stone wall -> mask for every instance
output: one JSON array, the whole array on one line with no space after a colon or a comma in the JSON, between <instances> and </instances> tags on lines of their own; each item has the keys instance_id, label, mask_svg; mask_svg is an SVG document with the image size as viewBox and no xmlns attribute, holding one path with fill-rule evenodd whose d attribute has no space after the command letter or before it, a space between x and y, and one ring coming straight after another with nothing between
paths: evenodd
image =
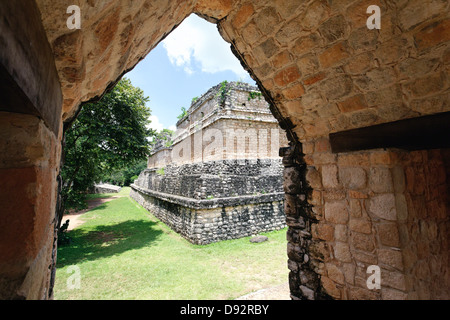
<instances>
[{"instance_id":1,"label":"stone wall","mask_svg":"<svg viewBox=\"0 0 450 320\"><path fill-rule=\"evenodd\" d=\"M253 235L261 232L275 230L286 226L283 205L283 187L281 161L278 156L279 143L286 143L286 139L279 131L276 120L270 112L269 106L257 88L244 83L224 82L212 88L192 103L185 116L178 121L176 133L173 138L174 145L168 148L159 140L148 161L149 168L143 171L132 186L131 196L153 214L193 243L201 244Z\"/></svg>"},{"instance_id":2,"label":"stone wall","mask_svg":"<svg viewBox=\"0 0 450 320\"><path fill-rule=\"evenodd\" d=\"M450 219L450 196L446 172L450 165L449 159L444 155L449 153L449 149L443 150L417 151L411 153L399 152L398 161L403 169L404 180L400 182L398 190L403 193L405 197L403 205L406 203L405 215L399 217L398 231L391 232L390 227L386 227L383 231L387 233L384 239L386 245L400 243L402 248L403 268L405 275L405 285L403 291L410 291L409 295L415 299L434 300L439 299L448 300L450 296L448 292L450 285L449 259L450 245L449 239Z\"/></svg>"},{"instance_id":3,"label":"stone wall","mask_svg":"<svg viewBox=\"0 0 450 320\"><path fill-rule=\"evenodd\" d=\"M292 183L285 182L286 201L290 211L288 245L291 291L293 298L315 298L332 297L337 299L443 297L449 270L442 262L443 234L448 234L444 217L431 215L445 207L443 198L429 198L443 182L427 181L422 191L420 183L410 182L422 180L421 166L412 166L418 154L435 157L433 151L415 153L392 148L332 154L328 134L346 130L450 111L448 70L450 63L450 3L445 0L412 0L396 1L370 0L324 1L275 0L271 1L235 0L181 0L173 1L135 0L131 5L120 0L79 2L82 15L82 29L73 31L67 28L66 8L74 3L70 0L24 0L16 2L1 1L2 33L0 60L2 77L9 85L0 87L2 92L1 142L8 151L1 154L4 217L2 221L16 221L2 226L0 250L4 250L0 276L2 297L47 298L51 295L50 274L56 258L52 245L60 150L63 133L82 103L100 97L191 13L196 13L217 25L221 34L258 84L279 124L286 132L294 154L285 175ZM366 264L378 262L388 276L379 292L364 287ZM393 180L402 170L411 191L399 191L393 181L390 188L369 182L391 175ZM381 10L381 30L366 28L367 7L377 4ZM410 229L411 246L403 242L397 247L385 229L394 229L396 225L400 236ZM427 218L408 221L397 220L407 211L407 218L426 211ZM441 150L447 171L449 154ZM436 167L434 159L423 168Z\"/></svg>"},{"instance_id":4,"label":"stone wall","mask_svg":"<svg viewBox=\"0 0 450 320\"><path fill-rule=\"evenodd\" d=\"M174 230L193 243L198 244L205 244L217 241L233 239L254 235L262 232L280 229L286 226L283 204L284 200L284 194L282 188L282 168L279 160L264 159L266 160L232 160L212 161L180 165L171 164L162 171L155 169L148 169L143 171L133 185L130 196L150 212Z\"/></svg>"},{"instance_id":5,"label":"stone wall","mask_svg":"<svg viewBox=\"0 0 450 320\"><path fill-rule=\"evenodd\" d=\"M168 165L171 161L172 153L172 149L170 148L163 148L154 152L151 157L148 158L147 163L147 168L162 168Z\"/></svg>"},{"instance_id":6,"label":"stone wall","mask_svg":"<svg viewBox=\"0 0 450 320\"><path fill-rule=\"evenodd\" d=\"M178 121L176 131L173 138L173 145L169 156L168 151L154 150L149 159L149 168L161 166L163 162L181 164L214 160L233 159L255 159L278 158L278 147L287 145L286 135L281 131L276 120L271 113L268 104L257 88L244 83L232 82L217 85L209 90L195 101L187 111L187 115Z\"/></svg>"},{"instance_id":7,"label":"stone wall","mask_svg":"<svg viewBox=\"0 0 450 320\"><path fill-rule=\"evenodd\" d=\"M199 200L190 200L170 195L156 192L133 185L130 196L155 216L192 243L202 245L218 241L234 239L255 235L264 232L282 229L286 226L284 220L283 199L284 195L280 193L273 193L256 196L245 196L230 198Z\"/></svg>"},{"instance_id":8,"label":"stone wall","mask_svg":"<svg viewBox=\"0 0 450 320\"><path fill-rule=\"evenodd\" d=\"M108 184L98 184L93 187L92 193L100 194L111 193L118 193L120 192L122 188L119 186L112 185Z\"/></svg>"},{"instance_id":9,"label":"stone wall","mask_svg":"<svg viewBox=\"0 0 450 320\"><path fill-rule=\"evenodd\" d=\"M448 233L449 221L448 183L446 179L447 160L443 156L444 150L417 151L411 152L395 149L332 154L326 140L320 139L313 144L304 144L307 182L311 188L308 200L313 218L307 235L292 238L292 251L301 250L305 253L304 240L310 241L309 252L314 272L319 275L322 287L329 296L336 299L449 299ZM290 268L296 283L300 280L300 288L311 288L303 290L296 286L292 291L296 297L305 297L309 291L319 292L306 279L304 284L301 279L303 256L290 254ZM381 290L370 290L366 282L368 278L367 270L372 264L381 268ZM297 207L306 205L287 195L287 206ZM292 229L288 233L299 234L298 222L295 218L289 225ZM309 155L311 149L318 151Z\"/></svg>"},{"instance_id":10,"label":"stone wall","mask_svg":"<svg viewBox=\"0 0 450 320\"><path fill-rule=\"evenodd\" d=\"M135 184L143 188L193 199L206 199L210 197L220 198L269 193L283 193L282 171L281 160L273 159L261 159L255 160L241 159L236 160L208 161L181 165L171 164L161 169L147 169L143 171L135 182Z\"/></svg>"},{"instance_id":11,"label":"stone wall","mask_svg":"<svg viewBox=\"0 0 450 320\"><path fill-rule=\"evenodd\" d=\"M56 181L58 164L56 160L60 151L60 145L54 134L45 124L43 120L31 115L24 115L6 112L0 112L0 148L2 152L0 163L0 199L1 207L0 232L0 300L33 298L38 299L47 299L51 296L50 287L52 267L56 253L55 214L57 195Z\"/></svg>"}]
</instances>

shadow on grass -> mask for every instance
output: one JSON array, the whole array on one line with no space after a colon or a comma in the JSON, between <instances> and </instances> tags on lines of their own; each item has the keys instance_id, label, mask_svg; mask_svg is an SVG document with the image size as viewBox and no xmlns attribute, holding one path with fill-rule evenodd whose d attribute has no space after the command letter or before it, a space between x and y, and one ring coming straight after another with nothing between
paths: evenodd
<instances>
[{"instance_id":1,"label":"shadow on grass","mask_svg":"<svg viewBox=\"0 0 450 320\"><path fill-rule=\"evenodd\" d=\"M148 246L157 239L164 232L158 229L155 229L156 223L151 221L143 220L131 220L111 225L102 225L86 229L81 228L70 231L68 235L71 239L71 243L58 246L58 254L57 267L61 268L67 265L74 265L82 261L89 261L121 254L126 251L143 247Z\"/></svg>"}]
</instances>

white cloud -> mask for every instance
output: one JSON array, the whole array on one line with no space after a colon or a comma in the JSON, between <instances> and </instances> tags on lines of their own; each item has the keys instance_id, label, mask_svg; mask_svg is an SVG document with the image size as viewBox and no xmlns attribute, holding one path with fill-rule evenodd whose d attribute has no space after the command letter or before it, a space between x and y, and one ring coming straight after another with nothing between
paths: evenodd
<instances>
[{"instance_id":1,"label":"white cloud","mask_svg":"<svg viewBox=\"0 0 450 320\"><path fill-rule=\"evenodd\" d=\"M151 122L148 127L157 131L158 132L159 132L164 129L164 125L161 123L160 122L158 117L153 115L149 117L149 119Z\"/></svg>"},{"instance_id":2,"label":"white cloud","mask_svg":"<svg viewBox=\"0 0 450 320\"><path fill-rule=\"evenodd\" d=\"M158 117L154 115L149 116L149 120L152 122L147 127L155 130L158 132L159 132L166 128L165 127L160 121ZM176 129L176 126L174 125L172 125L167 128L173 131L177 130Z\"/></svg>"},{"instance_id":3,"label":"white cloud","mask_svg":"<svg viewBox=\"0 0 450 320\"><path fill-rule=\"evenodd\" d=\"M235 73L238 77L245 78L249 78L248 74L242 67L240 63L231 51L229 44L222 39L215 25L204 20L194 14L189 17L163 41L163 45L166 50L171 63L179 67L183 67L186 73L191 74L194 72L194 64L199 63L202 72L213 73L230 70Z\"/></svg>"}]
</instances>

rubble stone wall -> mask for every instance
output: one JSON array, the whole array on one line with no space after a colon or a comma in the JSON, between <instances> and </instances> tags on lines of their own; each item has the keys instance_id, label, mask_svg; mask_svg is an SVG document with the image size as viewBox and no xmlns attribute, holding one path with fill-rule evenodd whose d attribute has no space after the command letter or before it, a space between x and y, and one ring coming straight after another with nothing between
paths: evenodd
<instances>
[{"instance_id":1,"label":"rubble stone wall","mask_svg":"<svg viewBox=\"0 0 450 320\"><path fill-rule=\"evenodd\" d=\"M143 171L133 185L130 196L155 216L193 243L202 244L254 235L262 232L280 229L286 226L284 211L284 194L282 186L282 168L280 160L264 159L266 160L232 160L212 161L181 165L168 165L162 172L155 169L148 169Z\"/></svg>"},{"instance_id":2,"label":"rubble stone wall","mask_svg":"<svg viewBox=\"0 0 450 320\"><path fill-rule=\"evenodd\" d=\"M240 238L255 235L264 232L282 229L286 226L283 207L284 193L275 193L258 195L199 200L192 199L156 192L133 185L130 196L155 216L192 243L202 245L213 242Z\"/></svg>"},{"instance_id":3,"label":"rubble stone wall","mask_svg":"<svg viewBox=\"0 0 450 320\"><path fill-rule=\"evenodd\" d=\"M210 161L181 165L171 164L161 169L147 169L143 171L135 182L135 184L141 187L159 192L166 193L193 199L205 199L209 197L221 198L226 197L233 197L243 195L251 195L269 193L276 193L283 192L283 182L281 160L275 159L260 159L256 160L246 159L234 160Z\"/></svg>"}]
</instances>

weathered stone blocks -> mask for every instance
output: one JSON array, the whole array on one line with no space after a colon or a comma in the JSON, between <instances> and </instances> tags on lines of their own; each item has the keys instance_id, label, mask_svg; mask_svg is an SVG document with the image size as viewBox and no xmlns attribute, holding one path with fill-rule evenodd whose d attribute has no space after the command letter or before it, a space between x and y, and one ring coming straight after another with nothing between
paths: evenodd
<instances>
[{"instance_id":1,"label":"weathered stone blocks","mask_svg":"<svg viewBox=\"0 0 450 320\"><path fill-rule=\"evenodd\" d=\"M231 200L224 199L191 201L165 194L156 193L149 190L133 185L130 196L175 231L194 244L207 244L213 242L238 238L255 235L261 232L282 229L285 225L285 218L283 208L282 195L269 195L248 199L246 203L241 203Z\"/></svg>"},{"instance_id":2,"label":"weathered stone blocks","mask_svg":"<svg viewBox=\"0 0 450 320\"><path fill-rule=\"evenodd\" d=\"M327 266L328 272L322 287L334 298L406 299L420 296L426 298L431 296L424 282L431 273L431 268L440 274L437 261L442 261L442 248L447 246L439 238L439 232L434 219L442 219L444 215L429 216L428 212L434 212L431 203L427 209L424 205L424 199L436 199L441 196L429 189L428 183L436 186L446 182L437 176L445 176L441 152L408 152L375 150L371 152L340 154L335 162L323 161L325 156L313 157L307 178L315 187L309 199L319 223L312 228L312 240L324 240L333 247L331 253L320 258L328 262ZM381 266L382 290L369 291L365 284L365 269L370 265ZM327 149L306 147L305 151L312 152L320 149L323 154ZM352 270L361 270L356 282ZM348 274L349 281L342 282L341 274ZM443 294L441 285L437 295ZM425 257L431 258L428 263L424 262ZM324 212L323 218L319 213L323 208ZM411 246L411 241L419 241ZM441 188L430 187L435 191ZM315 142L309 145L319 145ZM447 193L443 191L444 199ZM431 179L430 174L436 175Z\"/></svg>"},{"instance_id":3,"label":"weathered stone blocks","mask_svg":"<svg viewBox=\"0 0 450 320\"><path fill-rule=\"evenodd\" d=\"M279 160L266 159L252 162L247 161L239 167L237 159L233 161L227 160L187 164L181 166L173 165L166 166L163 174L156 173L156 169L150 169L143 171L132 186L131 197L174 230L193 243L202 244L254 235L259 233L283 228L290 223L290 218L298 218L301 213L298 205L292 205L292 201L296 203L302 201L298 199L284 202L284 195L282 191L281 168ZM295 219L296 223L302 223L302 220Z\"/></svg>"},{"instance_id":4,"label":"weathered stone blocks","mask_svg":"<svg viewBox=\"0 0 450 320\"><path fill-rule=\"evenodd\" d=\"M263 88L266 96L273 103L272 110L287 130L293 146L303 143L304 161L317 172L308 176L314 192L305 191L306 210L312 217L304 223L296 216L289 234L297 236L309 243L321 243L320 237L330 238L329 227L313 229L319 234L309 232L309 225L333 225L324 218L324 209L327 204L346 200L350 218L348 224L334 224L334 241L346 243L354 231L348 229L353 218L370 219L377 246L374 253L350 247L351 259L334 265L345 274L345 285L336 269L327 273L317 267L319 263L311 256L309 262L298 262L290 275L290 285L293 298L318 298L323 287L335 298L363 299L394 298L448 298L448 260L448 245L444 240L447 233L448 205L443 198L447 195L448 173L444 182L434 177L445 175L433 173L436 167L447 167L448 160L439 162L434 153L405 153L399 150L375 151L335 155L328 151L314 151L314 140L334 132L428 114L449 111L448 77L450 26L448 15L449 3L444 0L421 1L417 0L401 1L393 5L377 0L333 1L177 1L133 1L133 6L123 6L117 0L93 4L92 0L81 5L84 25L93 27L74 32L65 28L65 19L59 14L66 9L64 3L46 0L37 0L48 42L52 45L64 99L62 120L69 120L76 112L80 103L102 95L106 88L134 66L177 25L193 11L212 21L217 22L222 35L231 45L243 64ZM400 271L389 265L398 260L385 257L383 270L405 274L404 278L389 275L387 281L393 285L383 287L380 292L367 290L364 279L366 264L378 264L380 255L393 246L403 255L404 270ZM365 26L368 15L366 11L369 5L379 5L382 12L382 29L369 31ZM356 176L346 179L344 168L363 168L367 176L365 183L356 183ZM325 177L326 187L322 182L322 165L337 166L337 181ZM31 154L41 154L43 162L51 157L55 169L60 160L53 153L47 154L38 147L26 150ZM387 237L386 231L397 226L399 240ZM419 227L419 221L426 221L438 227ZM389 187L388 180L386 168L390 170L393 185ZM308 189L307 183L300 177L302 188ZM8 161L9 152L5 152L2 161ZM333 239L326 242L334 249ZM301 237L298 230L308 230ZM29 70L18 63L18 69ZM325 275L320 285L320 274ZM27 140L26 135L17 140ZM313 208L306 206L313 201Z\"/></svg>"},{"instance_id":5,"label":"weathered stone blocks","mask_svg":"<svg viewBox=\"0 0 450 320\"><path fill-rule=\"evenodd\" d=\"M43 120L31 115L23 115L4 112L0 112L0 131L1 143L5 152L0 163L0 178L2 182L0 196L0 203L2 203L2 218L0 222L0 254L2 258L0 262L0 299L49 299L50 277L52 258L55 217L56 189L54 182L56 181L57 167L55 160L59 155L59 145L53 132L45 125Z\"/></svg>"}]
</instances>

